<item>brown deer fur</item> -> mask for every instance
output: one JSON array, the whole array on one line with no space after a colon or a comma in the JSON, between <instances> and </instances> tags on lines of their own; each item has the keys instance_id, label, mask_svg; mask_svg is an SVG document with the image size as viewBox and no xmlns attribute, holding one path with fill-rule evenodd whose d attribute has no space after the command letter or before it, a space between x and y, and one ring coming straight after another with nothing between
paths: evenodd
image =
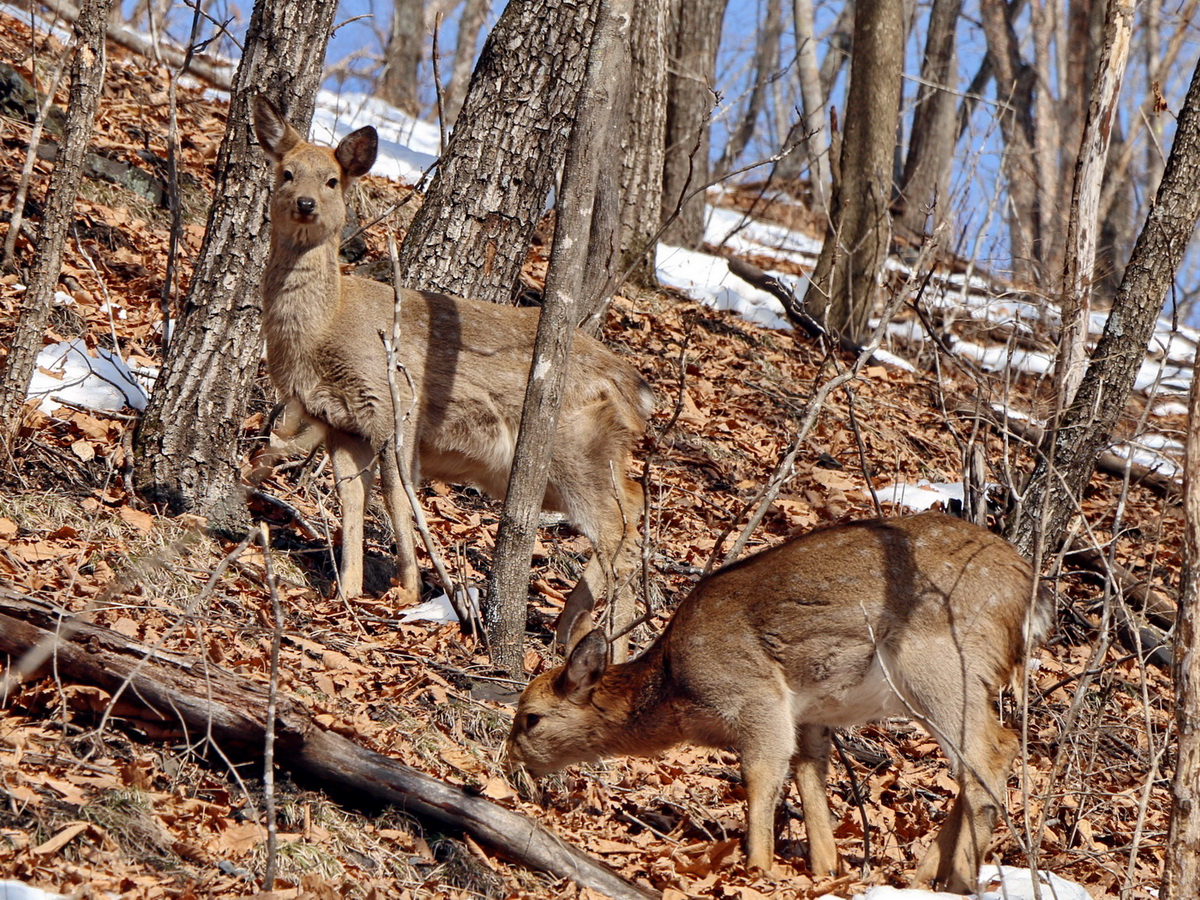
<instances>
[{"instance_id":1,"label":"brown deer fur","mask_svg":"<svg viewBox=\"0 0 1200 900\"><path fill-rule=\"evenodd\" d=\"M377 456L380 460L384 498L396 533L398 581L402 591L415 596L419 585L411 518L391 445L396 426L381 335L392 333L395 293L388 285L340 274L338 248L346 218L346 190L374 164L378 140L372 127L353 132L333 150L306 142L266 98L256 99L254 125L259 142L275 166L270 251L263 284L263 325L270 376L292 411L323 426L334 466L342 512L341 592L352 598L362 590L363 515ZM505 495L539 316L538 310L510 308L436 293L401 290L401 340L395 356L415 388L416 406L403 423L402 460L411 477L473 483L497 498ZM591 620L586 614L613 584L626 585L637 561L637 522L642 508L642 491L624 474L652 407L652 392L636 370L594 338L577 333L553 451L544 507L561 511L592 541L594 552L559 621L561 638ZM619 590L615 624L632 620L632 593ZM402 416L408 413L412 401L405 377L400 377Z\"/></svg>"},{"instance_id":2,"label":"brown deer fur","mask_svg":"<svg viewBox=\"0 0 1200 900\"><path fill-rule=\"evenodd\" d=\"M748 800L748 863L765 870L773 863L775 809L791 770L803 805L812 871L822 874L836 871L839 864L825 785L832 729L902 714L916 719L937 738L952 763L961 793L919 868L915 881L931 881L957 892L972 891L1000 809L1017 738L996 719L993 700L1050 626L1053 609L1047 595L1037 592L1032 569L1008 542L977 526L936 512L911 517L857 522L819 530L740 561L701 580L676 611L661 637L642 655L629 663L610 665L604 635L593 631L575 646L564 667L536 677L522 694L506 748L510 764L540 776L569 764L617 754L652 755L681 742L734 747L740 754Z\"/></svg>"}]
</instances>

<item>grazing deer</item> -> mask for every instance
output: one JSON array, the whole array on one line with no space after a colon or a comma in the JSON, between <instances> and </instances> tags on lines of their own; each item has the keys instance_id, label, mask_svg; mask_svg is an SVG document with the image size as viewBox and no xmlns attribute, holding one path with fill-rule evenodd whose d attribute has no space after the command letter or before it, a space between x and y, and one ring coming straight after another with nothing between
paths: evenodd
<instances>
[{"instance_id":1,"label":"grazing deer","mask_svg":"<svg viewBox=\"0 0 1200 900\"><path fill-rule=\"evenodd\" d=\"M419 584L410 511L390 442L395 434L395 418L382 335L392 335L395 295L392 286L340 274L338 248L346 218L346 192L375 162L378 136L371 126L351 133L334 149L307 143L270 102L259 96L254 105L254 132L275 169L269 255L263 282L263 325L270 376L290 409L323 428L334 467L342 513L341 593L352 598L362 591L364 509L378 456L384 497L397 539L396 567L401 591L415 598ZM401 377L402 461L414 485L420 476L450 482L469 482L502 499L506 490L539 318L538 310L513 308L436 293L400 290L401 335L395 362L405 368L416 397ZM636 524L643 504L640 486L625 476L632 448L643 432L654 401L650 389L635 368L590 336L577 332L550 465L544 508L561 511L592 543L594 551L558 622L561 640L590 626L590 610L615 584L617 601L609 622L622 626L633 618L630 578L638 557Z\"/></svg>"},{"instance_id":2,"label":"grazing deer","mask_svg":"<svg viewBox=\"0 0 1200 900\"><path fill-rule=\"evenodd\" d=\"M1051 625L1052 601L1036 591L1032 568L1009 543L980 527L936 512L910 517L849 523L816 531L733 564L702 579L680 605L662 635L643 655L627 663L610 665L607 642L598 630L586 635L571 651L565 666L536 677L521 696L506 748L509 765L539 777L569 764L617 754L652 755L681 742L734 747L740 754L748 805L747 849L750 865L768 871L774 858L774 815L790 770L802 800L812 871L825 875L840 867L825 788L832 729L898 715L912 716L934 735L951 761L961 792L914 878L964 893L973 889L1001 807L1018 738L998 722L992 705L997 692L1014 674Z\"/></svg>"}]
</instances>

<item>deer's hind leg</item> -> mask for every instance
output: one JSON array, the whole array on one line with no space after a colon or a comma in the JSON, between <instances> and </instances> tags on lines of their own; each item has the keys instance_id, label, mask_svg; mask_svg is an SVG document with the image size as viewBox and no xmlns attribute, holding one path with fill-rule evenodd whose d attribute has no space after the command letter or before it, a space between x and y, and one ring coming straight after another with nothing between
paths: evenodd
<instances>
[{"instance_id":1,"label":"deer's hind leg","mask_svg":"<svg viewBox=\"0 0 1200 900\"><path fill-rule=\"evenodd\" d=\"M792 762L794 777L801 801L809 848L809 868L815 875L822 876L838 873L840 867L839 855L834 837L833 822L828 800L827 777L832 740L832 731L823 725L803 725L798 728L798 748Z\"/></svg>"},{"instance_id":2,"label":"deer's hind leg","mask_svg":"<svg viewBox=\"0 0 1200 900\"><path fill-rule=\"evenodd\" d=\"M912 698L950 761L960 792L934 841L923 858L913 879L917 883L928 883L950 892L969 893L976 889L980 870L1006 799L1006 784L1018 743L1016 736L997 721L992 703L995 691L972 673L965 659L959 673L930 677L928 668L917 673L914 680L925 682Z\"/></svg>"},{"instance_id":3,"label":"deer's hind leg","mask_svg":"<svg viewBox=\"0 0 1200 900\"><path fill-rule=\"evenodd\" d=\"M348 433L330 429L326 439L333 465L342 518L342 548L339 572L339 592L343 597L352 598L361 595L363 582L364 514L373 479L374 452L369 442Z\"/></svg>"}]
</instances>

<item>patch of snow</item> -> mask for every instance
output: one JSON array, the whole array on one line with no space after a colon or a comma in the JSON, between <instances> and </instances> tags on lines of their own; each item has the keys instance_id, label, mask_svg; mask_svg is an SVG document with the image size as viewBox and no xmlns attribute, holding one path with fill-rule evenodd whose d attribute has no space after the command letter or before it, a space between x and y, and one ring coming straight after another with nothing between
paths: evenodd
<instances>
[{"instance_id":1,"label":"patch of snow","mask_svg":"<svg viewBox=\"0 0 1200 900\"><path fill-rule=\"evenodd\" d=\"M28 396L42 399L38 407L45 413L52 413L63 405L54 398L61 398L72 404L97 410L118 411L126 407L141 411L146 408L148 397L148 387L145 376L139 378L119 356L103 349L97 349L98 357L90 356L83 341L78 339L44 347L39 353Z\"/></svg>"},{"instance_id":2,"label":"patch of snow","mask_svg":"<svg viewBox=\"0 0 1200 900\"><path fill-rule=\"evenodd\" d=\"M1185 415L1188 413L1188 405L1177 400L1165 400L1154 404L1150 410L1150 415L1155 416L1162 416Z\"/></svg>"},{"instance_id":3,"label":"patch of snow","mask_svg":"<svg viewBox=\"0 0 1200 900\"><path fill-rule=\"evenodd\" d=\"M987 865L981 869L980 881L986 889L981 893L966 895L977 900L1034 900L1033 876L1029 870L1015 867ZM963 900L963 895L912 888L901 889L888 886L870 887L865 893L856 894L853 900ZM1038 876L1043 900L1091 900L1088 894L1082 886L1045 871L1039 871Z\"/></svg>"},{"instance_id":4,"label":"patch of snow","mask_svg":"<svg viewBox=\"0 0 1200 900\"><path fill-rule=\"evenodd\" d=\"M969 341L960 341L954 345L955 351L966 358L973 360L985 371L1002 371L1006 369L1036 374L1047 374L1053 369L1054 361L1052 356L1046 353L1001 345L985 347Z\"/></svg>"},{"instance_id":5,"label":"patch of snow","mask_svg":"<svg viewBox=\"0 0 1200 900\"><path fill-rule=\"evenodd\" d=\"M656 256L656 272L660 282L687 292L700 302L719 310L730 310L736 312L748 321L771 328L790 329L781 302L772 295L753 287L729 272L727 261L719 257L660 244Z\"/></svg>"},{"instance_id":6,"label":"patch of snow","mask_svg":"<svg viewBox=\"0 0 1200 900\"><path fill-rule=\"evenodd\" d=\"M446 593L444 592L434 598L401 612L400 621L404 623L421 622L446 623L455 623L460 621ZM476 588L470 587L466 589L470 604L478 610L480 591Z\"/></svg>"},{"instance_id":7,"label":"patch of snow","mask_svg":"<svg viewBox=\"0 0 1200 900\"><path fill-rule=\"evenodd\" d=\"M317 95L312 128L312 140L335 145L350 132L367 125L374 125L379 135L379 149L376 163L371 173L391 179L414 183L433 165L440 153L440 132L436 125L414 119L378 99L359 93L322 90Z\"/></svg>"},{"instance_id":8,"label":"patch of snow","mask_svg":"<svg viewBox=\"0 0 1200 900\"><path fill-rule=\"evenodd\" d=\"M41 889L32 887L21 882L13 880L1 880L0 885L0 900L66 900L65 895L47 892Z\"/></svg>"},{"instance_id":9,"label":"patch of snow","mask_svg":"<svg viewBox=\"0 0 1200 900\"><path fill-rule=\"evenodd\" d=\"M917 485L905 484L895 484L876 492L881 502L896 504L917 511L924 511L939 503L948 508L952 500L962 505L964 497L964 488L962 483L932 483L922 478Z\"/></svg>"}]
</instances>

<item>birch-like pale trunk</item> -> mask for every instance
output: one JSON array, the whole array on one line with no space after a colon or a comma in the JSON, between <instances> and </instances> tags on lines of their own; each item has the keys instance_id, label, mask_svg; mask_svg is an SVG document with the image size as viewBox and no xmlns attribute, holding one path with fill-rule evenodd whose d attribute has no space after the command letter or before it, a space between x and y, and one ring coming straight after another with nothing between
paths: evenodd
<instances>
[{"instance_id":1,"label":"birch-like pale trunk","mask_svg":"<svg viewBox=\"0 0 1200 900\"><path fill-rule=\"evenodd\" d=\"M1108 151L1132 37L1133 11L1123 0L1108 0L1103 50L1094 80L1075 171L1064 259L1060 307L1062 319L1056 374L1059 409L1064 410L1070 405L1086 370L1088 328L1093 272L1100 226L1100 198Z\"/></svg>"}]
</instances>

